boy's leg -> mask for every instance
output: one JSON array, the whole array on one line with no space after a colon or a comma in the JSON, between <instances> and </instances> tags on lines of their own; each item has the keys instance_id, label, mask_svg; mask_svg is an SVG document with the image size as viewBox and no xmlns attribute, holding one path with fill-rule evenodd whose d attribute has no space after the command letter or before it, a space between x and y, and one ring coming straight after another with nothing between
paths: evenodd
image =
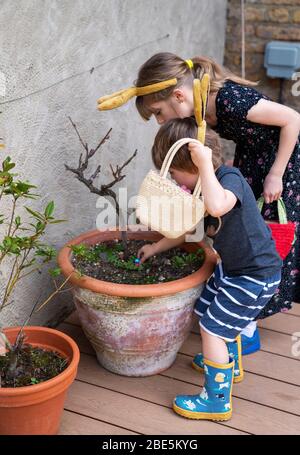
<instances>
[{"instance_id":1,"label":"boy's leg","mask_svg":"<svg viewBox=\"0 0 300 455\"><path fill-rule=\"evenodd\" d=\"M241 354L240 337L237 337L247 326L255 320L257 316L275 292L280 279L280 273L275 274L264 282L246 276L234 277L225 277L221 270L220 278L216 280L216 286L218 293L210 304L206 312L200 320L200 326L210 333L219 335L228 341L228 348L230 356L234 358L236 364L234 374L234 381L239 382L243 379L242 358ZM193 361L193 366L198 370L203 371L203 356L198 354Z\"/></svg>"},{"instance_id":2,"label":"boy's leg","mask_svg":"<svg viewBox=\"0 0 300 455\"><path fill-rule=\"evenodd\" d=\"M230 360L234 360L235 364L234 373L234 383L241 382L244 378L244 373L242 363L242 353L241 338L240 335L237 339L232 342L226 342L227 349L229 354ZM204 355L202 352L195 355L193 359L192 364L193 368L202 373L204 372Z\"/></svg>"},{"instance_id":3,"label":"boy's leg","mask_svg":"<svg viewBox=\"0 0 300 455\"><path fill-rule=\"evenodd\" d=\"M204 358L213 362L221 364L225 364L229 363L229 356L227 347L226 343L223 339L216 336L211 335L202 328L200 330L202 342L202 346L203 354Z\"/></svg>"},{"instance_id":4,"label":"boy's leg","mask_svg":"<svg viewBox=\"0 0 300 455\"><path fill-rule=\"evenodd\" d=\"M213 274L208 281L200 297L197 301L195 307L195 314L199 317L199 321L205 315L210 306L214 301L216 297L219 293L219 289L221 282L221 277L223 276L222 267L222 263L218 263L215 269ZM235 361L236 364L234 372L234 382L240 382L243 378L243 372L241 358L239 359L238 357L241 352L241 348L240 344L241 342L240 337L237 341L229 342L227 343L227 347L231 356ZM203 373L204 371L204 356L202 352L195 355L192 364L193 368Z\"/></svg>"},{"instance_id":5,"label":"boy's leg","mask_svg":"<svg viewBox=\"0 0 300 455\"><path fill-rule=\"evenodd\" d=\"M200 394L196 395L179 395L174 399L173 408L176 413L185 417L193 419L217 420L230 420L232 413L232 387L234 362L229 362L229 356L225 341L218 337L210 334L201 328L201 332L203 343L205 380L204 386Z\"/></svg>"}]
</instances>

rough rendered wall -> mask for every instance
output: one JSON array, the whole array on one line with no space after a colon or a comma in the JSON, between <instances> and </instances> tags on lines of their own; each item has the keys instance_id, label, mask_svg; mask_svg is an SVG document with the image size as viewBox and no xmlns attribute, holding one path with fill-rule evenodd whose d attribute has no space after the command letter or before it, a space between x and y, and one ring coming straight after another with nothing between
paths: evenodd
<instances>
[{"instance_id":1,"label":"rough rendered wall","mask_svg":"<svg viewBox=\"0 0 300 455\"><path fill-rule=\"evenodd\" d=\"M56 204L56 216L68 219L66 223L51 227L47 240L59 248L70 239L82 232L95 228L96 217L100 210L96 208L97 197L92 195L69 173L64 168L64 163L76 165L81 147L67 117L71 116L88 144L94 147L109 128L113 127L111 138L95 162L102 165L102 179L107 182L110 177L109 163L120 164L137 148L138 156L128 168L125 183L130 197L136 193L144 175L151 165L150 146L158 125L151 121L147 126L138 116L133 102L119 110L101 113L96 110L96 101L99 96L133 84L138 67L153 54L159 51L171 51L188 58L198 54L205 54L223 62L226 1L222 0L38 0L0 0L0 33L1 50L0 69L6 80L6 94L0 97L0 136L4 137L7 151L17 163L20 174L37 185L42 196L42 203L33 202L33 207L39 208L52 198ZM14 297L14 301L1 316L1 325L21 323L42 288L44 296L51 290L51 283L47 276L41 277L37 276L23 283ZM32 322L55 325L70 309L70 294L64 294L37 316ZM2 287L7 271L2 270Z\"/></svg>"}]
</instances>

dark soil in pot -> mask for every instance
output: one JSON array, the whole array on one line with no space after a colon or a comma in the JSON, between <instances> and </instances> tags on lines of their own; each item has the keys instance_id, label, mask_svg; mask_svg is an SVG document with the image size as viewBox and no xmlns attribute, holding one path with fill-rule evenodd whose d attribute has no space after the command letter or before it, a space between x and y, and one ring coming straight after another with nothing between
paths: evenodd
<instances>
[{"instance_id":1,"label":"dark soil in pot","mask_svg":"<svg viewBox=\"0 0 300 455\"><path fill-rule=\"evenodd\" d=\"M57 353L40 348L25 344L17 353L10 351L4 355L0 356L0 386L4 388L7 387L20 387L38 384L47 380L51 379L59 374L66 369L68 365L68 361Z\"/></svg>"},{"instance_id":2,"label":"dark soil in pot","mask_svg":"<svg viewBox=\"0 0 300 455\"><path fill-rule=\"evenodd\" d=\"M72 264L79 272L90 277L105 281L121 284L149 284L162 283L179 279L196 272L202 265L204 261L204 252L202 248L198 248L195 252L191 253L179 248L175 248L150 258L143 264L136 263L138 249L145 245L145 241L135 240L128 240L127 247L127 251L125 251L123 243L119 240L96 244L90 247L83 244L71 246L73 253Z\"/></svg>"}]
</instances>

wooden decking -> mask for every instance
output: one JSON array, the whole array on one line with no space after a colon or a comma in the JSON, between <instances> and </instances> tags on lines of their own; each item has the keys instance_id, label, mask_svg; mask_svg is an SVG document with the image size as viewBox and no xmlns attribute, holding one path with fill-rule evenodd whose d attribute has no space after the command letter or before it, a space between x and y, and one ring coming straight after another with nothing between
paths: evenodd
<instances>
[{"instance_id":1,"label":"wooden decking","mask_svg":"<svg viewBox=\"0 0 300 455\"><path fill-rule=\"evenodd\" d=\"M174 396L178 394L196 394L204 378L190 366L193 355L201 349L200 340L196 324L177 357L176 361L171 368L158 375L145 378L129 378L110 373L98 364L92 348L83 333L75 313L58 327L77 341L81 351L81 359L77 378L69 392L59 434L75 435L79 434L118 435L148 434L157 435L190 435L273 434L300 434L300 356L293 356L292 347L295 343L292 339L292 334L300 331L300 305L296 304L293 310L287 314L279 314L259 323L262 343L262 351L244 358L245 379L242 383L233 385L233 416L230 421L221 423L188 420L175 414L171 407Z\"/></svg>"}]
</instances>

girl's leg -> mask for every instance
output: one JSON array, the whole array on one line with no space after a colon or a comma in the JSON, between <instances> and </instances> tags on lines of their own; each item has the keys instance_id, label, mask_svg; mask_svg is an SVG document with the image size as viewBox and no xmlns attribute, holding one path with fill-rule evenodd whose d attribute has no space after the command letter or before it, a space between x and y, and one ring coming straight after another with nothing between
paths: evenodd
<instances>
[{"instance_id":1,"label":"girl's leg","mask_svg":"<svg viewBox=\"0 0 300 455\"><path fill-rule=\"evenodd\" d=\"M249 324L246 328L242 330L241 335L244 335L248 337L249 338L253 337L255 331L257 327L257 322L255 321L253 321L249 323Z\"/></svg>"},{"instance_id":2,"label":"girl's leg","mask_svg":"<svg viewBox=\"0 0 300 455\"><path fill-rule=\"evenodd\" d=\"M261 345L259 332L257 326L257 321L253 321L249 323L249 325L242 330L241 335L242 355L248 355L256 352L260 350Z\"/></svg>"}]
</instances>

